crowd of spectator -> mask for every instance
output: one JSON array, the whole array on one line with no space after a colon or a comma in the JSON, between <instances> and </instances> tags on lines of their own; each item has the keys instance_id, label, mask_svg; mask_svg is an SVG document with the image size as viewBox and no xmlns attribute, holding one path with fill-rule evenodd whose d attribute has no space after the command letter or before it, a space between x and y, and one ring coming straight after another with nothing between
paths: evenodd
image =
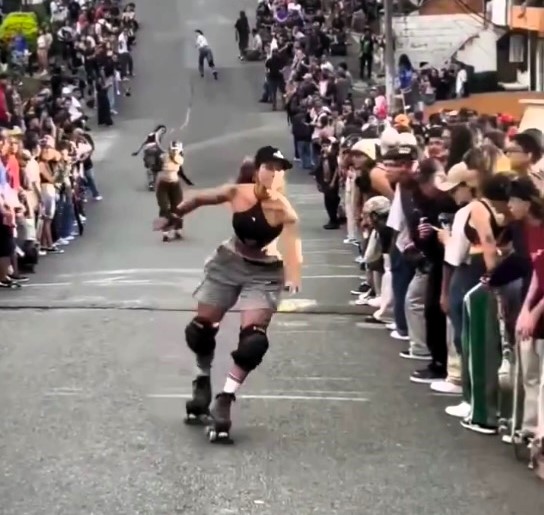
<instances>
[{"instance_id":1,"label":"crowd of spectator","mask_svg":"<svg viewBox=\"0 0 544 515\"><path fill-rule=\"evenodd\" d=\"M257 37L259 55L264 61L266 77L261 101L286 110L296 159L314 178L323 197L328 219L323 229L334 231L346 227L344 243L361 250L356 259L363 273L363 281L350 292L357 297L356 304L368 308L367 322L379 324L395 339L406 344L399 357L421 363L409 377L412 383L428 385L431 391L459 398L459 402L448 407L445 413L459 419L463 428L485 435L502 434L503 440L524 451L530 464L544 480L544 198L543 132L535 128L518 132L518 122L508 115L486 116L467 110L436 114L425 120L422 111L408 113L403 106L387 106L382 88L374 87L356 103L352 77L345 62L333 64L333 53L344 53L337 45L346 40L345 27L350 26L341 2L327 2L330 12L323 13L319 0L262 0L257 10L257 30L241 44L241 58ZM454 68L448 96L467 96L462 68ZM370 28L363 31L362 52L376 44ZM409 80L410 62L402 59L399 78Z\"/></svg>"},{"instance_id":2,"label":"crowd of spectator","mask_svg":"<svg viewBox=\"0 0 544 515\"><path fill-rule=\"evenodd\" d=\"M35 40L19 31L7 45L12 55L4 59L6 66L0 77L0 288L11 290L21 288L42 257L60 254L77 238L82 235L86 221L85 204L89 198L99 202L102 198L95 179L93 153L95 146L92 129L94 125L113 126L119 95L130 95L129 85L133 70L131 51L138 27L134 3L123 5L117 0L53 0L49 5L49 17L41 25ZM29 96L25 97L24 88L31 76L36 86ZM13 74L13 62L24 63L22 73Z\"/></svg>"}]
</instances>

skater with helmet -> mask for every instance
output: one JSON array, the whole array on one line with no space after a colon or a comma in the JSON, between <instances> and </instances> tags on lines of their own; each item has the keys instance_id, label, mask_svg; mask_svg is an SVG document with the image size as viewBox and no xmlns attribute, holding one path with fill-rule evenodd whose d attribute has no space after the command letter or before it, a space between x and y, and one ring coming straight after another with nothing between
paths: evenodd
<instances>
[{"instance_id":1,"label":"skater with helmet","mask_svg":"<svg viewBox=\"0 0 544 515\"><path fill-rule=\"evenodd\" d=\"M261 362L269 347L267 329L279 303L282 291L296 292L300 290L302 256L297 214L285 196L278 191L283 182L277 180L277 175L293 166L276 147L268 146L259 149L252 162L244 161L238 182L199 192L176 207L176 213L181 218L202 206L227 205L232 213L233 236L220 244L205 264L204 277L194 294L197 304L196 315L185 329L186 344L195 353L197 372L193 385L193 398L186 403L188 420L207 421L210 442L219 439L228 441L231 424L230 410L238 390L248 376ZM219 326L224 316L237 303L242 316L237 348L231 353L233 361L222 390L218 393L211 409L212 393L210 374ZM159 218L155 224L155 230L161 230L170 222L167 218ZM279 236L283 244L283 256L276 251L273 244Z\"/></svg>"}]
</instances>

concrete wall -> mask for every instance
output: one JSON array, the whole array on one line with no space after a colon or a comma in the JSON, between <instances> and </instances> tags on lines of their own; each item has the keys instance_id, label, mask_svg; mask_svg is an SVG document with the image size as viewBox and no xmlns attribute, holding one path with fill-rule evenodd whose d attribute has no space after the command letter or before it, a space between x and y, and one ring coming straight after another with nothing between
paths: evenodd
<instances>
[{"instance_id":1,"label":"concrete wall","mask_svg":"<svg viewBox=\"0 0 544 515\"><path fill-rule=\"evenodd\" d=\"M421 16L416 14L404 17L394 18L393 25L396 41L396 53L397 59L400 54L406 53L416 68L420 62L427 62L433 66L440 67L447 61L472 37L480 33L483 29L482 19L478 16L468 15L435 15ZM485 70L495 69L496 63L496 56L493 38L485 35L481 42L472 42L466 47L471 49L464 53L464 59L469 59L473 65L480 69ZM472 51L479 58L485 57L479 62L470 56ZM495 56L490 58L489 55Z\"/></svg>"}]
</instances>

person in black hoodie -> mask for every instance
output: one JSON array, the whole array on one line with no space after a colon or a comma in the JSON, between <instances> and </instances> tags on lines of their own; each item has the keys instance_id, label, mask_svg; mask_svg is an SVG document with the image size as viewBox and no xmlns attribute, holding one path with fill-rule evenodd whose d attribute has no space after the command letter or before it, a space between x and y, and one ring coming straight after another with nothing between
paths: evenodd
<instances>
[{"instance_id":1,"label":"person in black hoodie","mask_svg":"<svg viewBox=\"0 0 544 515\"><path fill-rule=\"evenodd\" d=\"M239 59L241 60L245 59L245 54L248 47L249 42L250 30L249 22L246 15L245 11L240 11L239 17L235 24L235 32L236 40L238 44L239 52Z\"/></svg>"},{"instance_id":2,"label":"person in black hoodie","mask_svg":"<svg viewBox=\"0 0 544 515\"><path fill-rule=\"evenodd\" d=\"M335 138L330 138L322 141L321 146L321 152L318 164L312 174L316 181L319 191L323 193L324 200L324 204L329 220L322 228L329 230L339 229L340 225L338 217L338 210L340 202L339 187L338 162L339 145Z\"/></svg>"},{"instance_id":3,"label":"person in black hoodie","mask_svg":"<svg viewBox=\"0 0 544 515\"><path fill-rule=\"evenodd\" d=\"M439 171L438 165L434 159L426 159L420 163L419 171L411 193L412 197L412 204L404 210L413 243L413 249L406 249L405 254L411 255L419 269L428 276L425 294L425 306L424 311L426 334L426 343L431 356L431 361L426 368L414 371L410 378L413 383L427 383L447 378L447 356L446 317L440 307L440 300L444 254L444 248L438 239L436 228L440 227L439 217L444 214L453 215L458 208L451 196L442 192L436 187L437 175Z\"/></svg>"},{"instance_id":4,"label":"person in black hoodie","mask_svg":"<svg viewBox=\"0 0 544 515\"><path fill-rule=\"evenodd\" d=\"M296 111L291 120L292 126L292 131L295 148L295 153L301 161L302 167L306 170L311 170L313 165L312 152L312 139L313 127L310 123L309 115L305 107L304 101Z\"/></svg>"}]
</instances>

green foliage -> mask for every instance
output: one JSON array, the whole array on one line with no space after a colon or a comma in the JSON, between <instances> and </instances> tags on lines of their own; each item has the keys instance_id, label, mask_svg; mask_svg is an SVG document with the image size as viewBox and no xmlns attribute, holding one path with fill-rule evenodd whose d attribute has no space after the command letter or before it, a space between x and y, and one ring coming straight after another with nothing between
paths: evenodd
<instances>
[{"instance_id":1,"label":"green foliage","mask_svg":"<svg viewBox=\"0 0 544 515\"><path fill-rule=\"evenodd\" d=\"M4 45L9 45L13 37L17 35L19 32L23 34L31 50L35 50L39 29L39 24L37 15L33 12L14 12L7 15L0 27L0 42Z\"/></svg>"}]
</instances>

